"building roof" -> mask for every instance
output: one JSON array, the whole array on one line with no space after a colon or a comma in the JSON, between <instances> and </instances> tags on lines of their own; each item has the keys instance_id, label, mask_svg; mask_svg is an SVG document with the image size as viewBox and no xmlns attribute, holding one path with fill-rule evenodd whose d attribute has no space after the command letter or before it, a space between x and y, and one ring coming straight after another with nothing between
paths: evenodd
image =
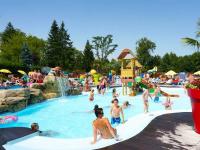
<instances>
[{"instance_id":1,"label":"building roof","mask_svg":"<svg viewBox=\"0 0 200 150\"><path fill-rule=\"evenodd\" d=\"M120 54L118 57L118 59L129 59L136 58L136 57L130 49L124 49Z\"/></svg>"}]
</instances>

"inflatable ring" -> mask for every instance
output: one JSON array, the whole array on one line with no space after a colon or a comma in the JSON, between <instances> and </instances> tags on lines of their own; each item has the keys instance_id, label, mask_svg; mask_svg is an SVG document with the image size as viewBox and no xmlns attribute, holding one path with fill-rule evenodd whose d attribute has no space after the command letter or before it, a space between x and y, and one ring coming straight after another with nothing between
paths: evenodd
<instances>
[{"instance_id":1,"label":"inflatable ring","mask_svg":"<svg viewBox=\"0 0 200 150\"><path fill-rule=\"evenodd\" d=\"M0 124L7 124L12 122L16 122L18 119L18 117L16 116L0 116Z\"/></svg>"}]
</instances>

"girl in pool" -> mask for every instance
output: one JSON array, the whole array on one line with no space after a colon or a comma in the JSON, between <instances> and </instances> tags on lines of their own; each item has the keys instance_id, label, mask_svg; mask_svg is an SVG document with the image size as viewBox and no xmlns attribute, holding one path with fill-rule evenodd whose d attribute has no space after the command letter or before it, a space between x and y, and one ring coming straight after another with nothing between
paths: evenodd
<instances>
[{"instance_id":1,"label":"girl in pool","mask_svg":"<svg viewBox=\"0 0 200 150\"><path fill-rule=\"evenodd\" d=\"M89 100L92 101L94 100L94 89L92 89L90 93Z\"/></svg>"}]
</instances>

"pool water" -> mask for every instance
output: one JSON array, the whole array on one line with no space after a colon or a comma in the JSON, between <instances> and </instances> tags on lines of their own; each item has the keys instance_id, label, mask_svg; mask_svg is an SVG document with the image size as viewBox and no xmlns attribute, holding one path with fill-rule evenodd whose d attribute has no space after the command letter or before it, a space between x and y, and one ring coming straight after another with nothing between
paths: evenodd
<instances>
[{"instance_id":1,"label":"pool water","mask_svg":"<svg viewBox=\"0 0 200 150\"><path fill-rule=\"evenodd\" d=\"M104 96L97 94L95 94L93 103L88 100L89 95L87 94L76 96L69 96L57 98L52 99L46 102L41 103L33 105L21 111L14 113L8 113L2 115L14 115L18 116L18 121L11 123L2 125L1 123L0 128L7 127L30 127L31 123L36 122L40 125L40 130L45 131L49 130L56 134L53 135L53 137L60 138L81 138L88 137L92 136L92 122L96 117L92 111L95 105L97 104L104 109L104 116L110 118L110 108L112 97L112 89L109 89ZM143 113L143 106L142 95L138 95L134 97L122 96L121 92L121 88L117 88L117 92L120 93L119 100L120 106L123 102L128 100L131 105L129 108L124 110L125 121L129 119L129 118L141 113ZM183 89L179 88L162 88L162 90L171 94L178 94L181 96L178 98L174 98L170 99L173 101L172 109L191 109L190 102L189 98ZM149 112L160 110L164 110L164 106L161 104L165 101L165 97L160 97L161 103L155 103L154 101L149 98Z\"/></svg>"}]
</instances>

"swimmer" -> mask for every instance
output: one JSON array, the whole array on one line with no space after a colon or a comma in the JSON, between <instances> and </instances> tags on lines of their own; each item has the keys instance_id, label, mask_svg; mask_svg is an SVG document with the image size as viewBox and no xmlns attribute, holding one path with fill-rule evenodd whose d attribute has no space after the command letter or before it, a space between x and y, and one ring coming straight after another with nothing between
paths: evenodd
<instances>
[{"instance_id":1,"label":"swimmer","mask_svg":"<svg viewBox=\"0 0 200 150\"><path fill-rule=\"evenodd\" d=\"M125 101L122 106L123 109L126 109L132 105L127 101Z\"/></svg>"},{"instance_id":2,"label":"swimmer","mask_svg":"<svg viewBox=\"0 0 200 150\"><path fill-rule=\"evenodd\" d=\"M90 93L89 100L92 101L94 100L94 89L92 89Z\"/></svg>"},{"instance_id":3,"label":"swimmer","mask_svg":"<svg viewBox=\"0 0 200 150\"><path fill-rule=\"evenodd\" d=\"M119 94L117 93L115 88L113 88L112 94L113 98L115 98L119 96Z\"/></svg>"},{"instance_id":4,"label":"swimmer","mask_svg":"<svg viewBox=\"0 0 200 150\"><path fill-rule=\"evenodd\" d=\"M32 123L31 125L31 129L34 133L35 132L39 131L39 127L38 123Z\"/></svg>"},{"instance_id":5,"label":"swimmer","mask_svg":"<svg viewBox=\"0 0 200 150\"><path fill-rule=\"evenodd\" d=\"M32 123L31 126L31 130L34 132L38 132L39 134L39 136L43 136L52 137L58 135L59 133L49 130L47 131L41 131L40 132L38 123Z\"/></svg>"},{"instance_id":6,"label":"swimmer","mask_svg":"<svg viewBox=\"0 0 200 150\"><path fill-rule=\"evenodd\" d=\"M172 107L171 107L173 103L172 101L171 103L170 97L166 97L166 99L165 103L162 104L165 106L165 110L172 110Z\"/></svg>"},{"instance_id":7,"label":"swimmer","mask_svg":"<svg viewBox=\"0 0 200 150\"><path fill-rule=\"evenodd\" d=\"M111 115L111 124L116 124L114 123L120 124L121 123L120 112L122 116L122 123L124 123L124 116L122 108L118 105L118 101L119 103L118 99L114 99L113 102L113 104L110 111Z\"/></svg>"}]
</instances>

